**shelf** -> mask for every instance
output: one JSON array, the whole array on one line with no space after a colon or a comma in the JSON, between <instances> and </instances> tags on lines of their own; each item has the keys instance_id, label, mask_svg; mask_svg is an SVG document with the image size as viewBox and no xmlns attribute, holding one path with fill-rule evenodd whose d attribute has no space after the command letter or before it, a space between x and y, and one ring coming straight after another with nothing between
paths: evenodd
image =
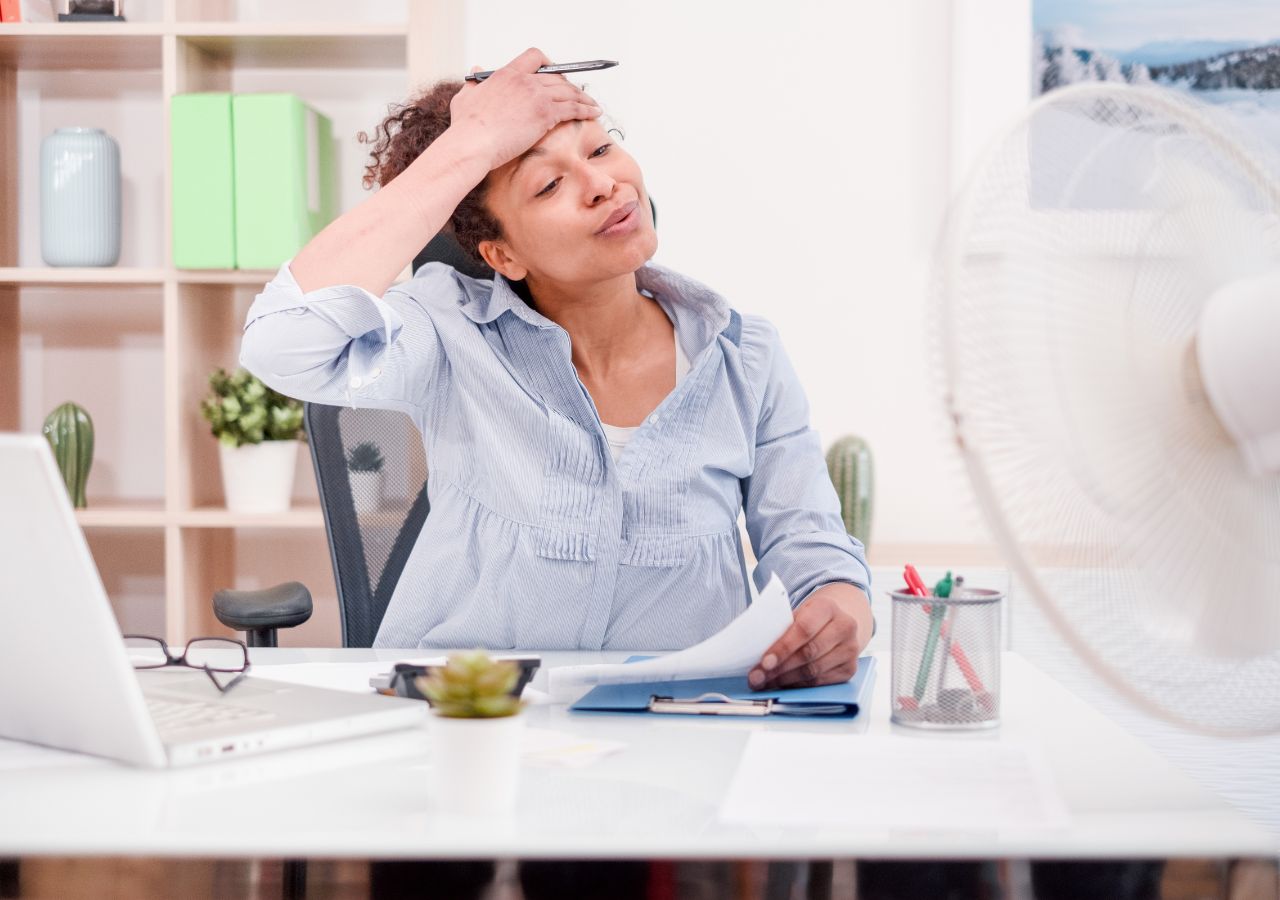
<instances>
[{"instance_id":1,"label":"shelf","mask_svg":"<svg viewBox=\"0 0 1280 900\"><path fill-rule=\"evenodd\" d=\"M407 31L405 25L377 25L304 23L273 25L250 23L183 23L175 26L177 37L187 44L199 48L212 59L238 67L261 68L318 68L327 70L343 68L403 69L407 59Z\"/></svg>"},{"instance_id":2,"label":"shelf","mask_svg":"<svg viewBox=\"0 0 1280 900\"><path fill-rule=\"evenodd\" d=\"M307 507L293 507L282 513L260 514L234 513L224 508L203 507L176 513L174 517L175 524L190 528L323 528L324 524L322 511L319 506Z\"/></svg>"},{"instance_id":3,"label":"shelf","mask_svg":"<svg viewBox=\"0 0 1280 900\"><path fill-rule=\"evenodd\" d=\"M0 26L0 68L42 69L49 70L158 69L162 66L163 38L169 34L199 48L214 59L238 66L281 68L367 68L400 69L406 65L407 27L401 24L284 23L280 24L223 22L167 23L22 23Z\"/></svg>"},{"instance_id":4,"label":"shelf","mask_svg":"<svg viewBox=\"0 0 1280 900\"><path fill-rule=\"evenodd\" d=\"M161 69L164 26L158 23L20 23L0 26L0 68L59 70L135 69Z\"/></svg>"},{"instance_id":5,"label":"shelf","mask_svg":"<svg viewBox=\"0 0 1280 900\"><path fill-rule=\"evenodd\" d=\"M204 284L238 286L264 286L276 277L278 269L258 269L236 270L229 269L185 270L176 270L175 279L179 284ZM413 275L410 264L400 271L392 284L399 284L412 279ZM0 268L0 276L6 270ZM0 284L4 279L0 277Z\"/></svg>"},{"instance_id":6,"label":"shelf","mask_svg":"<svg viewBox=\"0 0 1280 900\"><path fill-rule=\"evenodd\" d=\"M385 0L363 5L344 0L128 0L128 23L34 22L0 25L0 153L9 163L0 180L0 429L36 433L49 409L69 398L90 410L96 429L95 463L88 482L89 509L75 511L122 627L182 641L197 633L223 633L208 604L212 592L223 587L253 589L296 578L308 585L316 604L313 620L281 637L283 642L328 646L340 642L336 592L315 480L305 448L300 448L290 511L251 516L226 510L216 446L198 409L213 367L235 367L247 308L278 270L183 270L172 266L169 102L174 94L203 90L295 93L332 121L339 210L350 210L369 196L360 186L369 150L356 139L417 85L461 70L461 0ZM46 267L40 255L40 143L52 130L70 125L101 128L120 144L123 186L121 259L116 267Z\"/></svg>"},{"instance_id":7,"label":"shelf","mask_svg":"<svg viewBox=\"0 0 1280 900\"><path fill-rule=\"evenodd\" d=\"M161 528L167 524L167 517L162 504L121 504L117 505L105 504L98 504L86 509L75 510L76 521L84 528Z\"/></svg>"},{"instance_id":8,"label":"shelf","mask_svg":"<svg viewBox=\"0 0 1280 900\"><path fill-rule=\"evenodd\" d=\"M159 268L117 267L58 268L50 267L0 267L0 284L10 284L35 286L58 285L83 285L88 286L111 285L137 285L160 286L165 279L165 271Z\"/></svg>"},{"instance_id":9,"label":"shelf","mask_svg":"<svg viewBox=\"0 0 1280 900\"><path fill-rule=\"evenodd\" d=\"M277 269L252 269L242 270L228 269L176 270L175 278L178 283L189 284L242 285L265 285L275 277Z\"/></svg>"}]
</instances>

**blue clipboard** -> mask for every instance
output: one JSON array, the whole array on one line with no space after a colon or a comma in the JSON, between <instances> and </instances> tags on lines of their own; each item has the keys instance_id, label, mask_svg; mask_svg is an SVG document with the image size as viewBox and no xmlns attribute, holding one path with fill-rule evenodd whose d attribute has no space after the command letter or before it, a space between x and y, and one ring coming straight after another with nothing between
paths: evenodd
<instances>
[{"instance_id":1,"label":"blue clipboard","mask_svg":"<svg viewBox=\"0 0 1280 900\"><path fill-rule=\"evenodd\" d=\"M846 683L816 687L757 692L750 689L746 676L724 678L608 685L598 685L570 707L571 711L586 712L640 713L702 715L755 716L781 715L854 718L869 701L876 661L874 657L859 658L857 673ZM627 662L639 661L648 657L634 657Z\"/></svg>"}]
</instances>

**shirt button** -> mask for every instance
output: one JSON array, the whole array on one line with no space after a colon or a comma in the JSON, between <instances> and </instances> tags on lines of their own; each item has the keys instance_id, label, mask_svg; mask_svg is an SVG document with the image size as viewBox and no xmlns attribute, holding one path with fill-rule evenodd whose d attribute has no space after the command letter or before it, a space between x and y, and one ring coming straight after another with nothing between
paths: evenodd
<instances>
[{"instance_id":1,"label":"shirt button","mask_svg":"<svg viewBox=\"0 0 1280 900\"><path fill-rule=\"evenodd\" d=\"M656 414L649 417L649 423L653 425L657 425L660 421L660 417Z\"/></svg>"},{"instance_id":2,"label":"shirt button","mask_svg":"<svg viewBox=\"0 0 1280 900\"><path fill-rule=\"evenodd\" d=\"M350 381L350 386L357 389L361 387L363 383L362 379L359 377L353 377Z\"/></svg>"},{"instance_id":3,"label":"shirt button","mask_svg":"<svg viewBox=\"0 0 1280 900\"><path fill-rule=\"evenodd\" d=\"M375 379L379 377L381 373L380 367L375 367L372 371L369 376L369 380Z\"/></svg>"}]
</instances>

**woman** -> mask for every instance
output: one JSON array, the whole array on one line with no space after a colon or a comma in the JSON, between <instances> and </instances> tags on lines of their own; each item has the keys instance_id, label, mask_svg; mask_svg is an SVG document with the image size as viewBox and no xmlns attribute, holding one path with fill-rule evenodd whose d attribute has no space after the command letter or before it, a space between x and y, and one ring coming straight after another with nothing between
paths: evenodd
<instances>
[{"instance_id":1,"label":"woman","mask_svg":"<svg viewBox=\"0 0 1280 900\"><path fill-rule=\"evenodd\" d=\"M686 277L648 262L658 246L641 171L600 125L598 104L561 76L535 73L549 59L532 48L480 84L439 83L381 123L367 180L381 184L374 196L333 222L286 264L255 301L247 317L240 362L276 390L312 402L403 409L423 432L430 468L431 511L380 627L377 647L680 648L721 630L750 602L736 517L742 509L758 559L757 585L778 573L795 608L795 621L748 677L759 688L831 683L848 679L873 629L863 548L844 532L802 390L771 326L761 318L737 315L719 295ZM422 266L412 281L390 288L395 276L448 223L464 248L495 270L494 280L472 279L439 262Z\"/></svg>"}]
</instances>

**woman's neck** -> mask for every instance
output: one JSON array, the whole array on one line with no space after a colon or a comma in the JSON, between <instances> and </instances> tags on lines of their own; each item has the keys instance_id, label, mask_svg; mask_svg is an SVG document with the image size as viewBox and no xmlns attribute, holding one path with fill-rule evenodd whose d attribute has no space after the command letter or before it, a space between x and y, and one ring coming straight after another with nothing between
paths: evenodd
<instances>
[{"instance_id":1,"label":"woman's neck","mask_svg":"<svg viewBox=\"0 0 1280 900\"><path fill-rule=\"evenodd\" d=\"M605 380L615 368L628 366L653 343L656 304L638 292L634 272L610 280L586 285L529 285L537 312L564 328L570 337L573 363L580 373ZM665 314L659 311L662 321L669 327Z\"/></svg>"}]
</instances>

